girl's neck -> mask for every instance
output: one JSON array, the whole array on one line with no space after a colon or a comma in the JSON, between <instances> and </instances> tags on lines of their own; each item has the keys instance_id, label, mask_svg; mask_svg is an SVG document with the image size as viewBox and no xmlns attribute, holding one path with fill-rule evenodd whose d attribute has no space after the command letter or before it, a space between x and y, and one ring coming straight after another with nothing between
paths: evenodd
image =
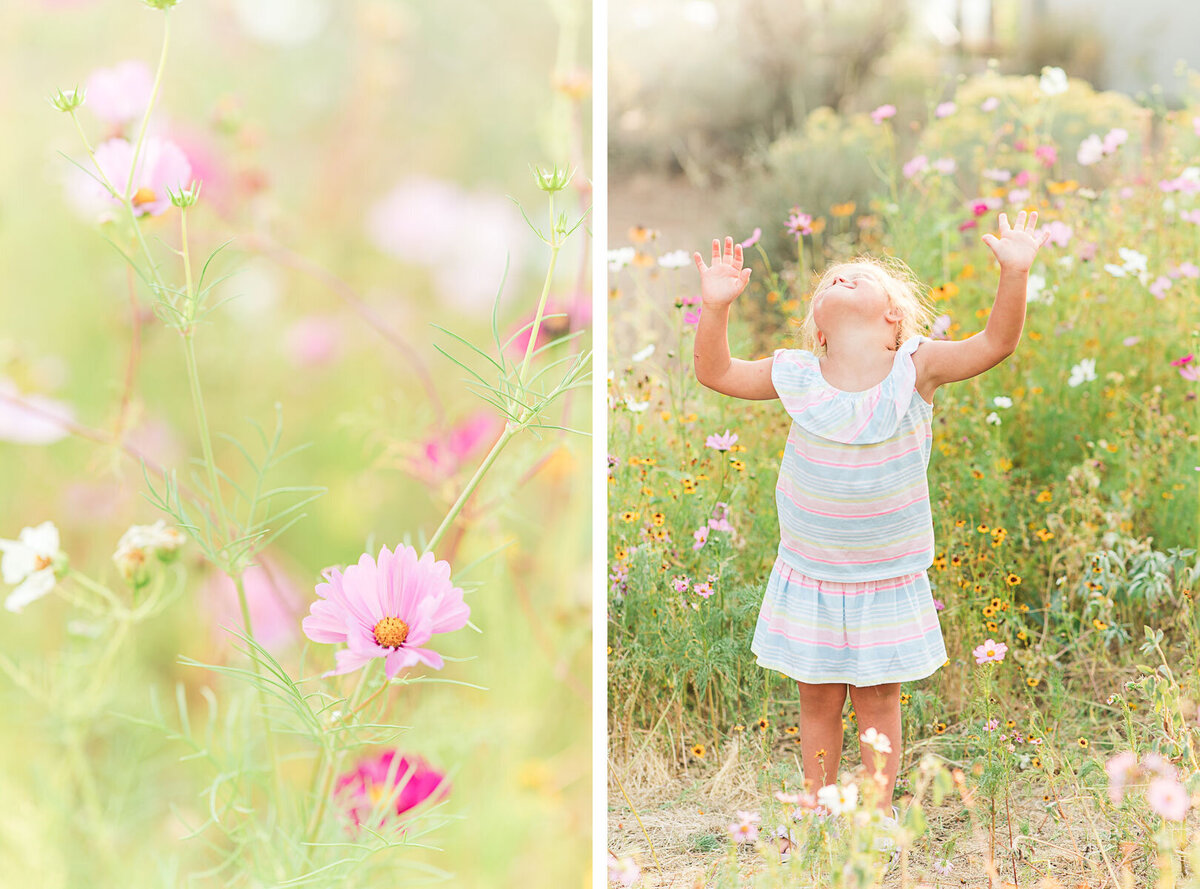
<instances>
[{"instance_id":1,"label":"girl's neck","mask_svg":"<svg viewBox=\"0 0 1200 889\"><path fill-rule=\"evenodd\" d=\"M890 373L896 356L896 350L886 346L887 336L894 336L894 327L887 332L874 331L846 332L839 335L836 344L826 339L826 354L819 362L824 376L829 384L848 391L859 391L873 387ZM836 378L831 380L829 371Z\"/></svg>"}]
</instances>

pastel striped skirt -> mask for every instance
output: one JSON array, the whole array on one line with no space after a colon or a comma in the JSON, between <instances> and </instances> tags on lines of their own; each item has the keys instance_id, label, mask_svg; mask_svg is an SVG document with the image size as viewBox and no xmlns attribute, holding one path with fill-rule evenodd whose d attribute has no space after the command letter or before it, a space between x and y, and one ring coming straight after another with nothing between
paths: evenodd
<instances>
[{"instance_id":1,"label":"pastel striped skirt","mask_svg":"<svg viewBox=\"0 0 1200 889\"><path fill-rule=\"evenodd\" d=\"M916 680L931 675L946 662L947 655L926 571L883 580L859 582L840 582L810 578L777 558L769 579L751 647L759 665L807 683L844 683L861 686Z\"/></svg>"}]
</instances>

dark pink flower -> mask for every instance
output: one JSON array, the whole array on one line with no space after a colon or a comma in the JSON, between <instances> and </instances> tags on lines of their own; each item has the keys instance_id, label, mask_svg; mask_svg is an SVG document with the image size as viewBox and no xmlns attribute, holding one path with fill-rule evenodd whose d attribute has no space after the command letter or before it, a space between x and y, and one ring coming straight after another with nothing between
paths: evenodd
<instances>
[{"instance_id":1,"label":"dark pink flower","mask_svg":"<svg viewBox=\"0 0 1200 889\"><path fill-rule=\"evenodd\" d=\"M873 110L870 115L873 122L878 125L884 120L895 116L897 110L895 106L890 104L884 104Z\"/></svg>"},{"instance_id":2,"label":"dark pink flower","mask_svg":"<svg viewBox=\"0 0 1200 889\"><path fill-rule=\"evenodd\" d=\"M359 762L355 768L340 775L335 785L334 795L345 807L346 812L356 826L363 824L381 804L385 804L377 825L383 827L392 815L402 815L430 799L444 799L451 788L447 777L417 756L405 756L394 750L388 750Z\"/></svg>"},{"instance_id":3,"label":"dark pink flower","mask_svg":"<svg viewBox=\"0 0 1200 889\"><path fill-rule=\"evenodd\" d=\"M1058 158L1058 152L1056 146L1048 144L1037 146L1034 152L1036 158L1047 168L1053 167Z\"/></svg>"},{"instance_id":4,"label":"dark pink flower","mask_svg":"<svg viewBox=\"0 0 1200 889\"><path fill-rule=\"evenodd\" d=\"M407 545L393 552L383 546L377 561L365 553L343 573L334 568L322 572L327 582L315 586L318 597L302 624L305 634L315 642L330 644L345 643L348 647L337 652L337 667L327 675L351 672L378 658L384 658L386 676L391 679L401 670L423 663L437 670L445 665L441 655L425 646L434 635L461 629L468 621L470 610L463 600L463 591L450 581L450 564L436 560L429 551L419 557L415 549Z\"/></svg>"},{"instance_id":5,"label":"dark pink flower","mask_svg":"<svg viewBox=\"0 0 1200 889\"><path fill-rule=\"evenodd\" d=\"M552 297L547 300L539 328L535 349L572 332L586 327L591 321L591 294L577 293L570 299ZM508 353L519 360L523 358L527 348L534 318L532 314L521 323L521 327L510 333L512 340L508 348Z\"/></svg>"},{"instance_id":6,"label":"dark pink flower","mask_svg":"<svg viewBox=\"0 0 1200 889\"><path fill-rule=\"evenodd\" d=\"M977 220L972 218L965 221L959 224L958 229L960 232L975 228L978 224Z\"/></svg>"},{"instance_id":7,"label":"dark pink flower","mask_svg":"<svg viewBox=\"0 0 1200 889\"><path fill-rule=\"evenodd\" d=\"M422 445L420 459L412 462L412 471L416 475L430 481L441 481L456 475L466 462L486 445L490 445L499 433L500 422L496 416L485 410L479 410L460 422L443 435L430 436Z\"/></svg>"}]
</instances>

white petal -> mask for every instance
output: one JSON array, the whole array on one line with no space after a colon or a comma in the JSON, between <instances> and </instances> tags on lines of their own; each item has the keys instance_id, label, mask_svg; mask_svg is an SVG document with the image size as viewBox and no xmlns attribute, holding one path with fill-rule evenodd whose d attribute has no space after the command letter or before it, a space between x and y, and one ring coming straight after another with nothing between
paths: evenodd
<instances>
[{"instance_id":1,"label":"white petal","mask_svg":"<svg viewBox=\"0 0 1200 889\"><path fill-rule=\"evenodd\" d=\"M36 569L37 554L31 549L18 541L0 540L0 549L3 553L0 563L0 574L6 584L16 584L21 582Z\"/></svg>"},{"instance_id":2,"label":"white petal","mask_svg":"<svg viewBox=\"0 0 1200 889\"><path fill-rule=\"evenodd\" d=\"M51 521L46 521L37 526L23 529L20 534L20 542L26 545L38 555L52 558L58 555L60 544L59 532Z\"/></svg>"},{"instance_id":3,"label":"white petal","mask_svg":"<svg viewBox=\"0 0 1200 889\"><path fill-rule=\"evenodd\" d=\"M55 584L55 576L52 568L47 568L30 574L8 597L5 602L6 609L12 612L20 612L24 606L42 597L51 591Z\"/></svg>"}]
</instances>

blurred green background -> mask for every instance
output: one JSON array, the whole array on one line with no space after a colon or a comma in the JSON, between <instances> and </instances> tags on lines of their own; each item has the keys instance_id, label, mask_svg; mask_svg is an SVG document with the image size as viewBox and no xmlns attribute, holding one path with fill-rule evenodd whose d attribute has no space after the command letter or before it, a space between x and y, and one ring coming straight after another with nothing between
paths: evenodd
<instances>
[{"instance_id":1,"label":"blurred green background","mask_svg":"<svg viewBox=\"0 0 1200 889\"><path fill-rule=\"evenodd\" d=\"M576 186L588 178L590 6L573 0L516 4L225 0L182 4L170 13L171 43L151 130L180 144L204 186L188 221L194 266L224 242L208 278L231 275L211 293L216 308L196 336L211 429L254 442L249 417L272 429L276 402L283 412L283 447L313 443L281 468L274 481L329 489L265 555L277 579L279 640L272 649L296 677L332 667L332 648L306 644L298 629L322 567L430 535L498 431L434 480L425 444L486 407L459 382L465 375L432 346L464 354L433 322L482 345L490 341L489 315L507 258L511 266L498 311L502 339L533 314L550 254L525 225L510 197L540 223L546 212L529 165L576 166ZM590 441L585 435L550 432L518 440L502 457L436 555L462 566L505 545L463 579L476 626L445 638L439 649L455 658L438 677L487 686L486 692L448 684L406 688L396 695L388 718L409 728L396 745L454 773L448 812L462 818L422 841L441 848L402 853L457 874L454 885L585 886L590 874ZM155 68L161 47L164 15L133 0L39 3L22 0L0 13L0 105L9 124L0 155L0 377L24 397L43 396L70 407L79 426L133 446L187 480L199 449L179 336L152 317L144 288L135 289L141 340L131 376L131 276L92 216L75 209L65 182L84 149L69 119L45 101L57 90L84 84L92 71L136 58ZM0 619L0 650L44 679L45 701L1 679L0 856L5 886L103 884L82 834L77 781L62 763L61 738L81 731L130 885L161 885L159 874L211 866L219 852L185 833L171 809L201 810L202 770L175 763L184 750L149 729L131 728L114 713L146 714L152 693L169 700L181 681L198 707L200 686L224 690L216 675L175 663L180 654L203 661L232 660L219 623L238 624L229 592L210 583L194 546L189 546L187 592L120 652L120 682L68 718L55 707L72 690L62 677L89 670L89 629L54 595ZM0 538L52 519L75 569L120 584L110 558L124 528L159 518L145 498L141 468L114 446L75 435L45 446L6 442L0 423ZM583 336L550 352L554 358L589 347L588 232L581 228L560 255L550 301ZM177 209L142 223L169 280L182 281ZM548 421L589 432L591 399L584 388L558 403ZM574 219L591 203L586 188L573 186L558 199ZM78 116L93 146L110 133L83 105ZM218 441L217 462L236 468L236 451ZM412 229L408 247L387 239Z\"/></svg>"}]
</instances>

